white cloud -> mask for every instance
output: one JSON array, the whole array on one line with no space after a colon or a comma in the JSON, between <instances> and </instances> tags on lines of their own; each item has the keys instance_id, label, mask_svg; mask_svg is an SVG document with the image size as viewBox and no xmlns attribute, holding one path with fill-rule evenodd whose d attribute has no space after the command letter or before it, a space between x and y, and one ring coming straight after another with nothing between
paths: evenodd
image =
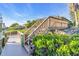
<instances>
[{"instance_id":1,"label":"white cloud","mask_svg":"<svg viewBox=\"0 0 79 59\"><path fill-rule=\"evenodd\" d=\"M16 23L17 21L5 16L3 16L3 22L4 22L6 26L10 26L12 23Z\"/></svg>"},{"instance_id":2,"label":"white cloud","mask_svg":"<svg viewBox=\"0 0 79 59\"><path fill-rule=\"evenodd\" d=\"M9 26L14 23L20 23L18 24L22 25L27 22L26 21L25 19L20 21L18 21L14 19L4 16L3 17L3 21L7 27L8 26Z\"/></svg>"},{"instance_id":3,"label":"white cloud","mask_svg":"<svg viewBox=\"0 0 79 59\"><path fill-rule=\"evenodd\" d=\"M23 15L18 13L19 12L14 12L14 13L16 16L17 18L17 16L22 17L23 17Z\"/></svg>"}]
</instances>

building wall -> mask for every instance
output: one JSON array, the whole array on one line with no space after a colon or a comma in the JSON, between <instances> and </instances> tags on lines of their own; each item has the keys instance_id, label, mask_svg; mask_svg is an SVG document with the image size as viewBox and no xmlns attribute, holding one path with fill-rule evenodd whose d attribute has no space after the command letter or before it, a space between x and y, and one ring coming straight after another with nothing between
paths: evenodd
<instances>
[{"instance_id":1,"label":"building wall","mask_svg":"<svg viewBox=\"0 0 79 59\"><path fill-rule=\"evenodd\" d=\"M30 39L31 41L34 34L35 36L42 33L48 33L50 30L49 26L50 28L51 26L53 30L53 28L57 30L62 29L64 29L68 27L68 21L67 21L63 19L56 18L50 17L47 18L47 19L40 23L41 24L37 26L39 27L36 27L34 31L29 35L25 35L25 41L24 39L25 43L24 41L25 45L28 45L28 40ZM56 30L57 33L63 33L58 31L59 32L57 32ZM52 32L53 32L53 31L52 30ZM55 31L54 31L54 32L55 32Z\"/></svg>"},{"instance_id":2,"label":"building wall","mask_svg":"<svg viewBox=\"0 0 79 59\"><path fill-rule=\"evenodd\" d=\"M47 30L45 29L48 28L48 20L47 20L39 26L34 32L35 35L42 33L43 33Z\"/></svg>"},{"instance_id":3,"label":"building wall","mask_svg":"<svg viewBox=\"0 0 79 59\"><path fill-rule=\"evenodd\" d=\"M58 29L64 29L68 27L68 22L63 20L52 18L50 18L50 27L52 27Z\"/></svg>"},{"instance_id":4,"label":"building wall","mask_svg":"<svg viewBox=\"0 0 79 59\"><path fill-rule=\"evenodd\" d=\"M68 28L68 21L64 21L66 20L55 18L57 19L50 17L48 18L47 19L47 20L42 23L34 32L33 34L38 35L36 34L45 33L49 28L50 27L55 30L55 29L59 29L57 30Z\"/></svg>"}]
</instances>

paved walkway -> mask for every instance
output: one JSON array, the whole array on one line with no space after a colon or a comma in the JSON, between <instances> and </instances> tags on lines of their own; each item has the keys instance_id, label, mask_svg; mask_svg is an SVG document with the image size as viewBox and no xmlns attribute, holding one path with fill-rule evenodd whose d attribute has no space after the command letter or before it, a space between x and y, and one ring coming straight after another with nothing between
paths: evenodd
<instances>
[{"instance_id":1,"label":"paved walkway","mask_svg":"<svg viewBox=\"0 0 79 59\"><path fill-rule=\"evenodd\" d=\"M21 42L19 37L15 35L11 36L10 35L7 43L3 50L1 55L4 56L26 56L27 54L27 53L23 47L22 47L20 42Z\"/></svg>"}]
</instances>

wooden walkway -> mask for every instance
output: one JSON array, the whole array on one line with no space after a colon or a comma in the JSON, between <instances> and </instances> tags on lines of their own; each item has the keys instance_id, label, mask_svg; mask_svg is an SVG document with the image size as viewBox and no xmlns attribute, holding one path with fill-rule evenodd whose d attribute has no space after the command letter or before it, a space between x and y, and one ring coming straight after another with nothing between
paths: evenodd
<instances>
[{"instance_id":1,"label":"wooden walkway","mask_svg":"<svg viewBox=\"0 0 79 59\"><path fill-rule=\"evenodd\" d=\"M13 36L9 36L8 43L7 41L6 45L2 51L1 57L2 56L27 56L27 51L25 51L25 50L21 45L20 37L19 37L16 35L11 35Z\"/></svg>"}]
</instances>

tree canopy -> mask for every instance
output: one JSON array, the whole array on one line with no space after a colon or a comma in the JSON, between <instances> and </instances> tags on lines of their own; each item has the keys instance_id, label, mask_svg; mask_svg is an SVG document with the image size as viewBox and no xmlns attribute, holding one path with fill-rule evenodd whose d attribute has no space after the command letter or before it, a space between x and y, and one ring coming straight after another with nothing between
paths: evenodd
<instances>
[{"instance_id":1,"label":"tree canopy","mask_svg":"<svg viewBox=\"0 0 79 59\"><path fill-rule=\"evenodd\" d=\"M20 25L18 23L14 23L9 27L16 27Z\"/></svg>"},{"instance_id":2,"label":"tree canopy","mask_svg":"<svg viewBox=\"0 0 79 59\"><path fill-rule=\"evenodd\" d=\"M13 23L9 28L8 26L8 31L11 31L16 29L19 25L18 23Z\"/></svg>"},{"instance_id":3,"label":"tree canopy","mask_svg":"<svg viewBox=\"0 0 79 59\"><path fill-rule=\"evenodd\" d=\"M28 28L30 27L37 21L35 20L31 20L33 21L28 20L27 23L23 24Z\"/></svg>"}]
</instances>

